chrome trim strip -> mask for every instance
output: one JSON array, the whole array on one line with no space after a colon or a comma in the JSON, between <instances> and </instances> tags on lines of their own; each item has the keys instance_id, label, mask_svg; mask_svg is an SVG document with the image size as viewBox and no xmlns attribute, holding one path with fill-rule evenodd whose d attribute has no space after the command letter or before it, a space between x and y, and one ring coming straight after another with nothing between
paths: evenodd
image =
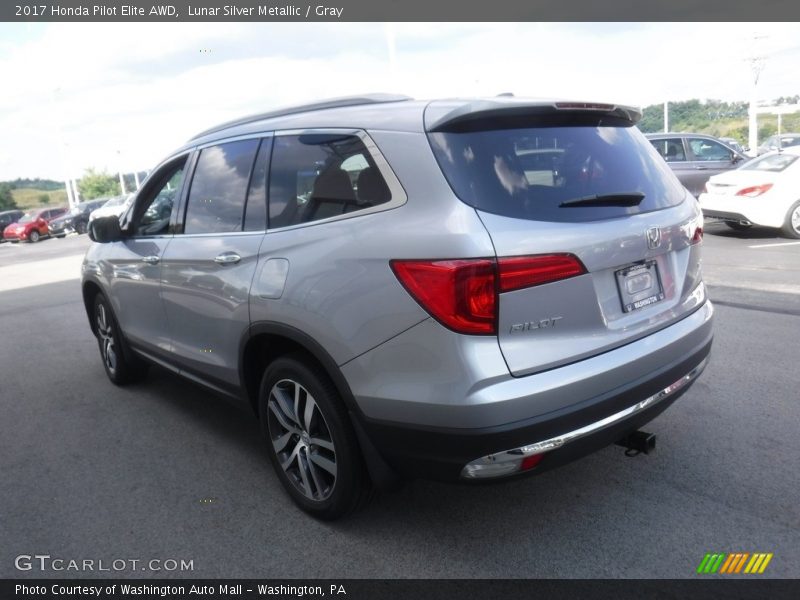
<instances>
[{"instance_id":1,"label":"chrome trim strip","mask_svg":"<svg viewBox=\"0 0 800 600\"><path fill-rule=\"evenodd\" d=\"M629 407L600 420L580 428L555 437L509 450L485 456L470 462L462 469L461 477L470 479L505 475L518 471L519 468L511 469L513 463L520 463L524 458L558 449L566 444L587 436L636 414L663 400L684 387L699 376L707 365L708 356L688 373L662 390Z\"/></svg>"}]
</instances>

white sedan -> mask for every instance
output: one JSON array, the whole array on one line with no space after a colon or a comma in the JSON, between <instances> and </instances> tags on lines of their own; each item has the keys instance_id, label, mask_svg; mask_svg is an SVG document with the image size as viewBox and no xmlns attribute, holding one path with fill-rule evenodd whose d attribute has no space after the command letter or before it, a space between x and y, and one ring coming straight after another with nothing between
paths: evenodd
<instances>
[{"instance_id":1,"label":"white sedan","mask_svg":"<svg viewBox=\"0 0 800 600\"><path fill-rule=\"evenodd\" d=\"M737 169L712 176L707 183L705 192L698 197L705 218L720 219L732 228L739 230L755 225L779 228L786 237L800 238L800 159L800 147L789 147L779 151L771 152L747 162Z\"/></svg>"},{"instance_id":2,"label":"white sedan","mask_svg":"<svg viewBox=\"0 0 800 600\"><path fill-rule=\"evenodd\" d=\"M128 194L114 197L110 199L102 206L91 213L89 217L89 222L90 222L99 217L111 216L112 215L120 216L130 207L136 194Z\"/></svg>"}]
</instances>

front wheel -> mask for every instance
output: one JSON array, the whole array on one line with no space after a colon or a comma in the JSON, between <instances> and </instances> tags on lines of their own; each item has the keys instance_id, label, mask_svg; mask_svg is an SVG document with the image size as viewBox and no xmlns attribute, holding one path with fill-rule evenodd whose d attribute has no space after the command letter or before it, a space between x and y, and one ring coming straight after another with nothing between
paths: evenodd
<instances>
[{"instance_id":1,"label":"front wheel","mask_svg":"<svg viewBox=\"0 0 800 600\"><path fill-rule=\"evenodd\" d=\"M123 347L124 342L118 324L109 304L103 294L99 293L95 296L94 309L95 331L104 368L109 379L116 385L123 385L140 380L147 374L147 364L134 356L130 351Z\"/></svg>"},{"instance_id":2,"label":"front wheel","mask_svg":"<svg viewBox=\"0 0 800 600\"><path fill-rule=\"evenodd\" d=\"M75 228L76 233L80 235L86 233L87 231L87 224L83 222L78 222Z\"/></svg>"},{"instance_id":3,"label":"front wheel","mask_svg":"<svg viewBox=\"0 0 800 600\"><path fill-rule=\"evenodd\" d=\"M35 243L39 241L40 237L40 235L38 231L33 229L29 235L29 240L31 243Z\"/></svg>"},{"instance_id":4,"label":"front wheel","mask_svg":"<svg viewBox=\"0 0 800 600\"><path fill-rule=\"evenodd\" d=\"M326 520L337 519L351 512L365 502L369 495L370 486L353 429L343 404L333 383L301 354L277 358L265 371L259 391L259 416L269 455L281 483L298 506L315 517Z\"/></svg>"},{"instance_id":5,"label":"front wheel","mask_svg":"<svg viewBox=\"0 0 800 600\"><path fill-rule=\"evenodd\" d=\"M781 231L787 237L796 239L800 239L800 200L791 207L787 213L785 221Z\"/></svg>"}]
</instances>

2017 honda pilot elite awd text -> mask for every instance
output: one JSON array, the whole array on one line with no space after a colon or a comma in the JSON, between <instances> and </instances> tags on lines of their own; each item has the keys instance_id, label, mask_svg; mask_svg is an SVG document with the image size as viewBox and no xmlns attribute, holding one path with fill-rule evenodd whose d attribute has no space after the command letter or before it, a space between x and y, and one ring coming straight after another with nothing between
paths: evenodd
<instances>
[{"instance_id":1,"label":"2017 honda pilot elite awd text","mask_svg":"<svg viewBox=\"0 0 800 600\"><path fill-rule=\"evenodd\" d=\"M360 504L372 486L382 487L402 476L481 481L551 468L622 438L656 416L688 388L704 368L712 341L712 313L700 272L701 215L696 203L637 128L638 110L604 104L537 101L507 98L421 102L402 97L371 96L324 102L246 118L200 133L155 169L122 219L96 219L82 271L84 304L109 378L118 385L141 378L148 363L156 363L252 408L258 416L279 478L298 506L322 518L337 518Z\"/></svg>"}]
</instances>

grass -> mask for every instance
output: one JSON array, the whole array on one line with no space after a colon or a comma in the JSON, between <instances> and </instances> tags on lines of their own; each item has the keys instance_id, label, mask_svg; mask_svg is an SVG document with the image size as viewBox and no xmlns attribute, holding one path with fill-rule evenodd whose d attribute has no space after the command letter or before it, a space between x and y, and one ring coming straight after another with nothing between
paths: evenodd
<instances>
[{"instance_id":1,"label":"grass","mask_svg":"<svg viewBox=\"0 0 800 600\"><path fill-rule=\"evenodd\" d=\"M21 188L12 190L12 195L19 209L24 210L43 207L53 207L68 206L66 189L52 190L45 190L30 188ZM41 196L45 194L48 196L50 201L46 204L41 201Z\"/></svg>"}]
</instances>

